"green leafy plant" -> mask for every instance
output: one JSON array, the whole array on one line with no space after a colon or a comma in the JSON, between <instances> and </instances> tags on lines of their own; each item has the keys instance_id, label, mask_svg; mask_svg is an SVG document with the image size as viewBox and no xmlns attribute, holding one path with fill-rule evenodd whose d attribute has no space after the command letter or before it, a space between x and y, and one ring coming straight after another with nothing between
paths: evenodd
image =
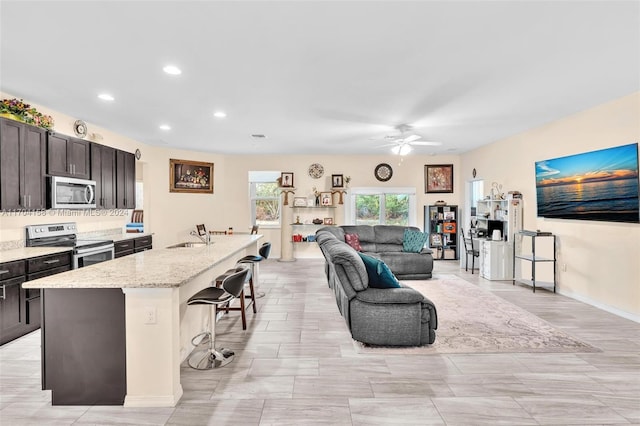
<instances>
[{"instance_id":1,"label":"green leafy plant","mask_svg":"<svg viewBox=\"0 0 640 426\"><path fill-rule=\"evenodd\" d=\"M25 101L14 98L12 99L3 99L0 103L0 113L5 113L12 114L17 117L23 122L43 128L50 129L53 127L54 121L51 116L43 114L24 102Z\"/></svg>"}]
</instances>

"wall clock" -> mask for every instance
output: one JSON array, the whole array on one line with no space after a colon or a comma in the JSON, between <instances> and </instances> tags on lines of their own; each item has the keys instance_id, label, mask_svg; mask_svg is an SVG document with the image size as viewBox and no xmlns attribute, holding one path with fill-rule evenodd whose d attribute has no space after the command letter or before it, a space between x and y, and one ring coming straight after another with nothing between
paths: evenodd
<instances>
[{"instance_id":1,"label":"wall clock","mask_svg":"<svg viewBox=\"0 0 640 426\"><path fill-rule=\"evenodd\" d=\"M83 138L87 136L87 127L85 122L81 120L76 120L73 125L73 129L76 136L80 138Z\"/></svg>"},{"instance_id":2,"label":"wall clock","mask_svg":"<svg viewBox=\"0 0 640 426\"><path fill-rule=\"evenodd\" d=\"M390 180L393 174L393 171L390 165L385 163L382 163L377 165L374 171L375 178L382 182L386 182L386 181Z\"/></svg>"},{"instance_id":3,"label":"wall clock","mask_svg":"<svg viewBox=\"0 0 640 426\"><path fill-rule=\"evenodd\" d=\"M322 165L318 163L314 163L309 166L308 172L309 176L315 179L322 177L324 173L324 169Z\"/></svg>"}]
</instances>

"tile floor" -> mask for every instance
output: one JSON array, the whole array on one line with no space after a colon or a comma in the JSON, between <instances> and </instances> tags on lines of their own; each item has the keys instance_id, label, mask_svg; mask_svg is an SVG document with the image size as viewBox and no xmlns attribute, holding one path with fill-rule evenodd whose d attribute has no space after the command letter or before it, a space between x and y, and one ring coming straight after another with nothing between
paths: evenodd
<instances>
[{"instance_id":1,"label":"tile floor","mask_svg":"<svg viewBox=\"0 0 640 426\"><path fill-rule=\"evenodd\" d=\"M120 407L82 406L50 406L50 393L40 390L39 331L0 348L0 425L130 424L135 425L293 425L316 424L339 425L500 425L533 425L640 424L640 325L565 297L542 291L533 294L529 288L514 286L509 282L490 282L459 269L457 261L437 261L434 273L454 273L535 314L559 328L603 350L597 353L537 354L366 355L355 352L347 329L324 279L322 260L300 260L290 263L268 260L261 265L261 290L267 294L258 301L258 314L249 313L249 329L242 331L237 311L226 316L218 323L218 343L236 351L236 360L226 367L213 371L182 370L183 397L176 408L135 409Z\"/></svg>"}]
</instances>

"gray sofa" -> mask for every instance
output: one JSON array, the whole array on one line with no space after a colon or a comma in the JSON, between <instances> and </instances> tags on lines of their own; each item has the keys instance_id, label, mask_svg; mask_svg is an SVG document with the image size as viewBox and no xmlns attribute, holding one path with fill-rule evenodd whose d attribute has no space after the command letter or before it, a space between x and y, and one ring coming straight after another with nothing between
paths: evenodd
<instances>
[{"instance_id":1,"label":"gray sofa","mask_svg":"<svg viewBox=\"0 0 640 426\"><path fill-rule=\"evenodd\" d=\"M404 229L420 231L420 228L389 225L345 225L333 227L323 227L316 232L328 232L336 236L338 240L344 242L345 233L353 233L358 234L363 253L381 259L391 270L398 279L410 280L415 279L427 279L432 277L433 263L432 251L426 247L419 253L403 252Z\"/></svg>"},{"instance_id":2,"label":"gray sofa","mask_svg":"<svg viewBox=\"0 0 640 426\"><path fill-rule=\"evenodd\" d=\"M328 285L333 289L338 307L349 328L354 339L367 344L395 346L419 346L433 343L436 337L435 332L437 328L437 315L435 305L419 292L403 285L399 288L371 288L365 266L359 254L350 246L336 237L334 233L320 230L316 233L316 240L326 260Z\"/></svg>"}]
</instances>

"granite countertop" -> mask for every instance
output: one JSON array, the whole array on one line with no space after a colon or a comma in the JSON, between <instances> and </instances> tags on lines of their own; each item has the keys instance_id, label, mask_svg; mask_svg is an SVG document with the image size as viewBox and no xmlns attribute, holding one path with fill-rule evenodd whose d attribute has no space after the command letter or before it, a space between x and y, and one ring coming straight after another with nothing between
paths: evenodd
<instances>
[{"instance_id":1,"label":"granite countertop","mask_svg":"<svg viewBox=\"0 0 640 426\"><path fill-rule=\"evenodd\" d=\"M0 251L0 263L22 260L42 256L54 254L73 250L73 247L24 247L20 248Z\"/></svg>"},{"instance_id":2,"label":"granite countertop","mask_svg":"<svg viewBox=\"0 0 640 426\"><path fill-rule=\"evenodd\" d=\"M158 248L138 253L74 270L23 283L23 288L175 288L187 283L200 274L212 268L217 264L231 257L236 257L238 252L253 244L263 236L260 235L234 235L230 236L212 236L212 245L199 244L193 247L167 248Z\"/></svg>"}]
</instances>

